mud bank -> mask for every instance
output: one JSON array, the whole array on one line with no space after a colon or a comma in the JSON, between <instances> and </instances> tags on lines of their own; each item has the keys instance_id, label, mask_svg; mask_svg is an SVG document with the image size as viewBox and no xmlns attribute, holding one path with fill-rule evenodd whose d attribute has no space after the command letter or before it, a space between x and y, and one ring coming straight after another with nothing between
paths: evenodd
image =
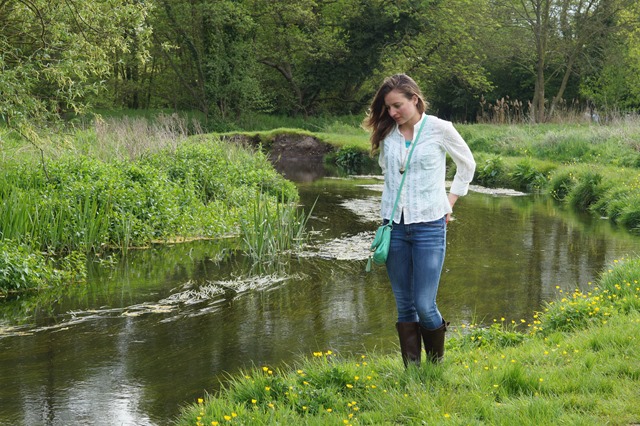
<instances>
[{"instance_id":1,"label":"mud bank","mask_svg":"<svg viewBox=\"0 0 640 426\"><path fill-rule=\"evenodd\" d=\"M335 147L310 135L286 133L279 134L261 134L249 135L239 134L223 136L223 140L255 147L257 148L261 146L276 169L288 179L297 182L309 182L327 175L324 166L324 156L335 151Z\"/></svg>"}]
</instances>

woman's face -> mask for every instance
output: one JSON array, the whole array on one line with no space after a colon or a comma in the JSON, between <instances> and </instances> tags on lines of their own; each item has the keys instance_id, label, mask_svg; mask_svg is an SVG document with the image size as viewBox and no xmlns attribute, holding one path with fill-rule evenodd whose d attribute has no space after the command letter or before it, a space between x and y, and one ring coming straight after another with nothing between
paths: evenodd
<instances>
[{"instance_id":1,"label":"woman's face","mask_svg":"<svg viewBox=\"0 0 640 426\"><path fill-rule=\"evenodd\" d=\"M389 114L396 122L399 126L408 125L413 125L418 122L421 116L417 108L418 99L415 95L409 98L403 93L397 90L393 90L385 96L385 106Z\"/></svg>"}]
</instances>

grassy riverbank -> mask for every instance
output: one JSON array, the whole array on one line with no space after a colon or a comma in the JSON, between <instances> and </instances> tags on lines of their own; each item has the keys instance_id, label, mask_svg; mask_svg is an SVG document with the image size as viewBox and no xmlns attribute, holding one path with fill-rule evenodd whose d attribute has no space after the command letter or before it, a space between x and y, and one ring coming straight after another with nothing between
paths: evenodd
<instances>
[{"instance_id":1,"label":"grassy riverbank","mask_svg":"<svg viewBox=\"0 0 640 426\"><path fill-rule=\"evenodd\" d=\"M461 132L476 155L478 164L475 181L485 186L504 186L527 191L537 191L548 194L580 211L587 211L599 217L605 217L635 233L640 233L640 151L638 143L640 139L640 122L632 121L603 126L574 125L570 126L547 125L539 127L531 126L462 126Z\"/></svg>"},{"instance_id":2,"label":"grassy riverbank","mask_svg":"<svg viewBox=\"0 0 640 426\"><path fill-rule=\"evenodd\" d=\"M640 259L622 259L617 261L588 290L558 289L558 299L530 318L496 318L492 327L456 326L448 336L445 359L441 365L423 364L421 368L404 370L399 354L390 356L372 353L342 355L327 351L310 354L295 365L278 368L263 366L232 376L221 392L205 396L185 409L177 425L266 425L275 424L334 425L448 424L457 425L503 424L540 425L572 424L591 425L626 425L640 423L640 351Z\"/></svg>"},{"instance_id":3,"label":"grassy riverbank","mask_svg":"<svg viewBox=\"0 0 640 426\"><path fill-rule=\"evenodd\" d=\"M589 212L599 217L604 217L634 233L640 233L640 120L630 120L609 124L605 126L584 124L496 125L456 125L474 153L478 165L473 182L487 187L507 187L525 191L549 194L559 201L567 203L577 210ZM356 125L352 118L343 122L328 122L314 132L297 130L300 134L311 135L336 147L336 151L330 154L328 160L345 170L357 173L361 166L372 161L368 156L369 146L367 133ZM279 132L296 133L295 129L280 128L275 130L240 132L264 139L265 143ZM452 178L456 168L451 162L448 175Z\"/></svg>"},{"instance_id":4,"label":"grassy riverbank","mask_svg":"<svg viewBox=\"0 0 640 426\"><path fill-rule=\"evenodd\" d=\"M211 135L191 136L164 128L141 127L141 123L125 122L118 128L76 132L69 141L63 138L28 142L2 134L2 153L0 179L0 242L4 250L0 261L0 296L47 288L57 284L83 281L85 273L77 270L82 259L112 251L125 252L132 248L148 247L152 244L207 238L238 237L249 256L261 261L270 260L300 243L305 218L297 209L298 194L295 185L278 174L263 153L234 144L228 144Z\"/></svg>"},{"instance_id":5,"label":"grassy riverbank","mask_svg":"<svg viewBox=\"0 0 640 426\"><path fill-rule=\"evenodd\" d=\"M630 120L609 124L605 126L584 124L498 125L456 125L473 152L477 162L477 167L474 182L487 187L507 187L525 191L546 193L580 211L589 212L599 217L605 217L635 233L640 233L640 120ZM354 127L334 124L317 136L339 147L335 157L336 162L355 168L359 160L353 150L359 150L362 157L369 150L366 132ZM451 163L448 177L453 177L455 169Z\"/></svg>"}]
</instances>

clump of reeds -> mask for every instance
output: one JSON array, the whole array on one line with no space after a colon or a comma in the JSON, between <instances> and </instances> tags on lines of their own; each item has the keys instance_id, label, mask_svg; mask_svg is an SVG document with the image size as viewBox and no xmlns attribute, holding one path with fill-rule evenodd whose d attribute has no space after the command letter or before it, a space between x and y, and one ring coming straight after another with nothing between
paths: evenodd
<instances>
[{"instance_id":1,"label":"clump of reeds","mask_svg":"<svg viewBox=\"0 0 640 426\"><path fill-rule=\"evenodd\" d=\"M119 159L127 159L134 160L147 153L152 153L167 149L173 150L190 135L204 133L198 121L194 119L190 120L177 114L164 114L160 113L151 120L144 117L131 118L127 117L102 119L98 117L94 121L97 147L99 151Z\"/></svg>"},{"instance_id":2,"label":"clump of reeds","mask_svg":"<svg viewBox=\"0 0 640 426\"><path fill-rule=\"evenodd\" d=\"M278 201L268 197L258 190L253 203L253 216L245 219L241 224L241 229L245 254L255 262L270 262L280 257L302 249L307 240L308 234L306 230L307 223L314 205L307 214L296 206L295 202L287 201L283 193Z\"/></svg>"},{"instance_id":3,"label":"clump of reeds","mask_svg":"<svg viewBox=\"0 0 640 426\"><path fill-rule=\"evenodd\" d=\"M528 120L527 114L528 108L525 112L525 104L518 100L513 100L508 96L498 99L493 103L489 103L482 95L480 102L480 110L479 110L476 118L478 123L507 124L523 123Z\"/></svg>"},{"instance_id":4,"label":"clump of reeds","mask_svg":"<svg viewBox=\"0 0 640 426\"><path fill-rule=\"evenodd\" d=\"M528 100L527 102L516 99L512 99L507 95L490 102L482 95L479 104L480 108L476 116L477 123L502 124L519 124L536 122L531 117L533 109L532 101ZM588 103L577 100L568 101L564 99L559 99L554 103L552 107L548 105L544 122L550 123L578 123L593 122L597 123L604 120L593 109Z\"/></svg>"}]
</instances>

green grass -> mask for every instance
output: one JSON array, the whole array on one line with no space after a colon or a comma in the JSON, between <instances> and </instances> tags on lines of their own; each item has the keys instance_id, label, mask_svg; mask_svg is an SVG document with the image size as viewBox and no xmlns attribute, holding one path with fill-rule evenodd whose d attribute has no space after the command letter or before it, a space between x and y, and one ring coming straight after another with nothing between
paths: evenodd
<instances>
[{"instance_id":1,"label":"green grass","mask_svg":"<svg viewBox=\"0 0 640 426\"><path fill-rule=\"evenodd\" d=\"M420 368L404 369L399 354L390 356L374 352L342 355L327 351L310 354L294 365L277 368L262 366L232 375L219 392L208 394L184 409L176 425L252 424L348 425L437 424L468 425L501 424L544 425L568 424L595 425L628 425L640 422L640 353L637 349L640 342L640 259L620 259L587 292L559 290L558 299L528 319L496 319L491 327L459 326L449 333L444 363L436 365L423 363Z\"/></svg>"}]
</instances>

